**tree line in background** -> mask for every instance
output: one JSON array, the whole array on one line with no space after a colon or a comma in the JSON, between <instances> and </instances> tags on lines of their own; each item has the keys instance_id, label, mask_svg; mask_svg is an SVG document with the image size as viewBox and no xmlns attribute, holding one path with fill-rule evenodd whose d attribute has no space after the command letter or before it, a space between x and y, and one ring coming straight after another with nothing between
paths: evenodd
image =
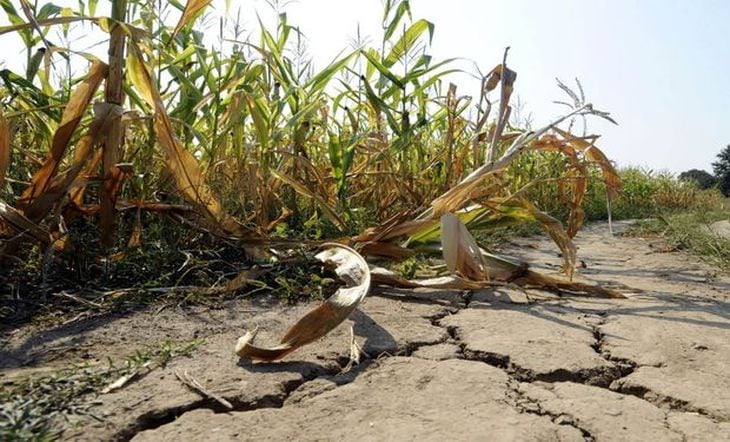
<instances>
[{"instance_id":1,"label":"tree line in background","mask_svg":"<svg viewBox=\"0 0 730 442\"><path fill-rule=\"evenodd\" d=\"M681 173L679 176L680 180L693 181L702 189L708 189L714 187L718 187L725 196L730 196L730 145L727 145L717 156L717 161L712 163L714 175L704 170L692 169Z\"/></svg>"}]
</instances>

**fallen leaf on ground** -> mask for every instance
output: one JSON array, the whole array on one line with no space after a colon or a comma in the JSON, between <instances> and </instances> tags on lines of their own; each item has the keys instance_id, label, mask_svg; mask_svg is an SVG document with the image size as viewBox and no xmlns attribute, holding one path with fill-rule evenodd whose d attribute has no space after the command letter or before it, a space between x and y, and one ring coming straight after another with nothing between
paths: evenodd
<instances>
[{"instance_id":1,"label":"fallen leaf on ground","mask_svg":"<svg viewBox=\"0 0 730 442\"><path fill-rule=\"evenodd\" d=\"M253 343L257 333L257 329L248 332L237 341L235 352L239 357L253 360L270 361L280 359L297 349L324 336L346 319L365 297L370 289L371 281L370 271L367 263L361 255L351 248L340 244L332 243L327 243L322 246L328 248L317 254L316 258L326 264L334 265L336 274L345 282L346 287L341 288L318 307L308 313L293 326L282 339L278 345L271 347L257 347Z\"/></svg>"}]
</instances>

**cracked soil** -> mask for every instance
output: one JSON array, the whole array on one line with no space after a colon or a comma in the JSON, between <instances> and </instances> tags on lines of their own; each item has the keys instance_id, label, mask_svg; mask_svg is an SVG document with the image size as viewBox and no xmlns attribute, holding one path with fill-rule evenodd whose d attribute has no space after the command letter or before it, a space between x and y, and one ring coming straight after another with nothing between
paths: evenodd
<instances>
[{"instance_id":1,"label":"cracked soil","mask_svg":"<svg viewBox=\"0 0 730 442\"><path fill-rule=\"evenodd\" d=\"M218 308L152 309L121 316L96 318L50 329L23 328L3 337L0 353L0 379L42 369L60 368L76 362L104 363L107 357L121 357L150 342L204 338L206 342L189 357L181 357L114 392L89 398L100 421L82 417L71 418L63 437L76 440L382 440L623 440L730 441L730 279L691 256L677 252L664 252L659 240L609 235L605 225L591 225L575 238L584 265L578 277L604 285L617 285L630 293L627 300L592 299L505 288L469 293L426 290L374 290L351 318L323 339L288 356L283 362L252 364L233 355L234 344L244 330L259 326L259 342L272 342L312 305L285 307L265 298L227 302ZM544 238L519 238L506 250L544 272L555 272L561 262L554 246ZM187 372L208 390L232 403L232 412L182 385L174 372ZM363 353L360 363L344 371L349 359L351 326Z\"/></svg>"}]
</instances>

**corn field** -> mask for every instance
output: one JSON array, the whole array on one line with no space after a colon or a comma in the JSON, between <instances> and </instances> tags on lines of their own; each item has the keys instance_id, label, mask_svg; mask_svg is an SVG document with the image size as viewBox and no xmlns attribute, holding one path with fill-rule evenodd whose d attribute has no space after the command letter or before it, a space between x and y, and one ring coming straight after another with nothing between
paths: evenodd
<instances>
[{"instance_id":1,"label":"corn field","mask_svg":"<svg viewBox=\"0 0 730 442\"><path fill-rule=\"evenodd\" d=\"M438 285L471 288L496 281L563 288L615 297L611 291L570 282L577 255L571 241L584 223L583 202L592 176L598 174L610 201L619 193L620 180L610 161L596 145L597 135L573 134L575 125L591 117L613 120L587 102L579 82L574 90L561 82L566 114L533 131L512 124L510 100L518 81L506 55L481 78L481 92L475 97L464 95L447 78L456 71L452 60L435 60L428 54L431 40L437 37L434 23L412 17L409 0L384 1L381 42L355 45L320 70L300 54L299 31L282 11L273 30L262 26L256 38L241 38L233 21L221 26L220 48L205 44L204 31L195 29L211 0L170 1L112 0L110 16L95 16L96 0L75 10L44 2L0 0L11 25L0 28L0 34L18 34L27 48L27 72L0 71L0 229L3 266L12 266L40 253L46 265L85 271L84 261L109 267L165 238L157 224L173 223L179 231L202 233L209 241L245 252L250 263L282 258L282 250L320 246L327 240L343 255L321 257L339 269L354 256L362 272L369 273L365 258L399 262L418 253L443 253L452 278ZM539 222L562 251L567 279L540 275L483 249L471 235L522 222ZM96 34L109 51L106 59L53 42L55 36L68 34L70 28ZM366 290L343 303L354 308L372 283L413 286L430 284L400 279L380 269L351 283ZM531 196L545 184L556 190L568 216L561 220L544 211ZM231 278L217 286L239 290L241 279ZM72 66L87 66L83 75L68 76ZM287 351L317 337L310 336L287 347ZM352 309L335 314L334 326ZM176 23L167 23L161 15L177 17Z\"/></svg>"}]
</instances>

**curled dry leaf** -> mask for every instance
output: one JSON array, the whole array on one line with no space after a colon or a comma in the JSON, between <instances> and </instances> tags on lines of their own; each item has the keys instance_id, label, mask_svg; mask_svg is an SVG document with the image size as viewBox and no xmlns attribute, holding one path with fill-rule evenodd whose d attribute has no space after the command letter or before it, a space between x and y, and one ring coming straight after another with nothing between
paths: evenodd
<instances>
[{"instance_id":1,"label":"curled dry leaf","mask_svg":"<svg viewBox=\"0 0 730 442\"><path fill-rule=\"evenodd\" d=\"M561 222L557 219L541 211L526 199L520 198L515 198L514 203L529 214L534 220L538 221L561 251L564 263L562 268L571 280L577 259L577 250L571 238L564 228Z\"/></svg>"},{"instance_id":2,"label":"curled dry leaf","mask_svg":"<svg viewBox=\"0 0 730 442\"><path fill-rule=\"evenodd\" d=\"M322 246L328 248L316 255L316 258L326 264L334 265L336 274L345 282L346 287L341 288L318 307L308 313L302 318L287 332L278 345L271 347L258 347L253 344L257 331L256 329L248 332L237 341L235 352L239 357L253 360L270 361L280 359L300 347L310 343L324 336L348 317L366 296L370 288L371 280L370 271L366 262L361 255L351 248L340 244L332 243L327 243Z\"/></svg>"},{"instance_id":3,"label":"curled dry leaf","mask_svg":"<svg viewBox=\"0 0 730 442\"><path fill-rule=\"evenodd\" d=\"M470 200L473 192L487 177L506 168L517 158L529 148L530 143L537 139L562 122L576 115L583 115L592 111L592 106L587 104L555 119L547 125L533 132L525 132L515 138L502 156L496 160L490 160L476 169L457 184L432 201L430 210L426 213L438 215L459 210ZM499 137L502 134L498 132Z\"/></svg>"}]
</instances>

